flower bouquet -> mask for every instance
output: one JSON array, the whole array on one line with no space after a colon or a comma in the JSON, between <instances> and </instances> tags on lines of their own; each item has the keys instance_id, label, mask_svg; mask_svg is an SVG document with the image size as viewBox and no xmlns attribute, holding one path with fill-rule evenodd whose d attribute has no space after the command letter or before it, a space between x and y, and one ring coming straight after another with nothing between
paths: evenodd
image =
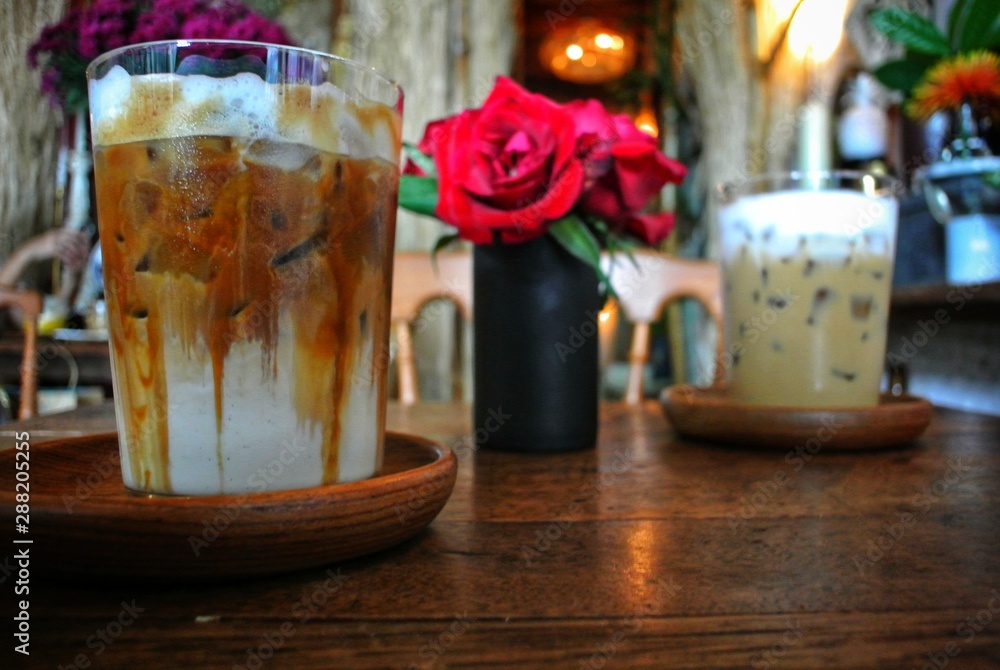
<instances>
[{"instance_id":1,"label":"flower bouquet","mask_svg":"<svg viewBox=\"0 0 1000 670\"><path fill-rule=\"evenodd\" d=\"M70 114L87 110L87 84L85 70L90 61L102 53L130 44L171 39L227 39L289 45L293 44L282 27L235 0L98 0L89 6L71 9L61 21L43 29L38 39L27 52L30 66L42 68L42 88L60 108Z\"/></svg>"},{"instance_id":2,"label":"flower bouquet","mask_svg":"<svg viewBox=\"0 0 1000 670\"><path fill-rule=\"evenodd\" d=\"M954 140L943 148L942 159L949 160L953 157L970 157L989 152L981 136L982 124L991 125L1000 121L1000 58L995 51L1000 48L1000 8L994 0L956 0L949 15L947 35L919 14L898 8L889 8L872 12L872 24L889 39L902 45L905 50L903 57L880 66L873 73L883 84L902 93L907 100L905 110L911 117L925 121L938 112L948 112L954 116L953 130Z\"/></svg>"},{"instance_id":3,"label":"flower bouquet","mask_svg":"<svg viewBox=\"0 0 1000 670\"><path fill-rule=\"evenodd\" d=\"M600 271L599 256L602 247L614 252L637 242L656 245L665 239L673 227L672 213L643 213L666 183L680 183L686 168L658 151L655 138L639 130L625 114L611 115L597 100L575 101L562 106L543 96L529 92L506 77L500 77L482 107L430 123L418 145L405 145L409 157L400 186L400 207L436 217L458 230L438 242L438 248L459 238L481 245L522 243L548 233L569 252Z\"/></svg>"},{"instance_id":4,"label":"flower bouquet","mask_svg":"<svg viewBox=\"0 0 1000 670\"><path fill-rule=\"evenodd\" d=\"M872 13L872 24L893 41L905 47L904 58L881 65L873 74L884 84L903 93L907 99L905 109L911 117L925 121L940 113L947 114L951 119L950 137L943 143L938 160L917 172L917 179L922 183L929 208L939 222L946 224L946 272L949 283L964 284L1000 279L1000 158L993 156L985 135L1000 122L1000 57L996 52L1000 47L1000 8L995 0L957 0L951 9L946 34L920 15L895 7Z\"/></svg>"},{"instance_id":5,"label":"flower bouquet","mask_svg":"<svg viewBox=\"0 0 1000 670\"><path fill-rule=\"evenodd\" d=\"M655 139L637 129L627 116L610 114L596 99L560 105L501 76L482 106L429 124L419 144L407 147L409 159L400 183L400 205L408 210L434 216L457 229L440 239L434 251L458 238L474 242L475 366L474 419L478 444L490 448L527 451L557 451L591 447L596 443L598 391L598 314L601 308L600 281L610 290L600 264L601 250L624 251L639 243L658 244L671 232L673 215L644 211L665 184L682 181L686 168L658 151Z\"/></svg>"}]
</instances>

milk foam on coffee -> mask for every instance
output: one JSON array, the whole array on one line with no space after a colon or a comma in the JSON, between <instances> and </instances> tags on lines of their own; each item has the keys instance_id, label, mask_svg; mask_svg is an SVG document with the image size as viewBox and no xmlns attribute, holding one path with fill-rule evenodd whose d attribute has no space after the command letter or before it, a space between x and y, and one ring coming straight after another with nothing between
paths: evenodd
<instances>
[{"instance_id":1,"label":"milk foam on coffee","mask_svg":"<svg viewBox=\"0 0 1000 670\"><path fill-rule=\"evenodd\" d=\"M802 190L746 196L722 209L720 216L724 229L743 230L743 235L722 235L721 242L723 259L733 259L747 244L751 253L766 254L781 257L793 256L807 238L813 257L843 259L861 240L870 253L877 255L890 255L894 242L898 203L891 197L872 198L852 191L814 191Z\"/></svg>"},{"instance_id":2,"label":"milk foam on coffee","mask_svg":"<svg viewBox=\"0 0 1000 670\"><path fill-rule=\"evenodd\" d=\"M370 477L380 467L385 393L383 373L376 368L388 328L386 302L391 254L374 228L394 225L400 122L399 113L383 105L352 100L329 82L318 86L269 84L250 72L222 79L199 75L129 75L117 65L91 86L90 99L98 181L98 199L111 317L112 362L116 376L116 411L120 434L129 436L121 467L127 488L181 494L233 493L306 487ZM303 196L284 197L275 179L316 185ZM187 182L156 181L157 176L184 172L194 166ZM202 192L187 194L187 188L203 188L213 199L195 207ZM197 154L204 165L185 158Z\"/></svg>"},{"instance_id":3,"label":"milk foam on coffee","mask_svg":"<svg viewBox=\"0 0 1000 670\"><path fill-rule=\"evenodd\" d=\"M725 281L724 292L727 352L730 364L730 390L734 398L745 403L807 407L866 406L876 405L883 364L891 282L897 205L891 197L871 197L849 190L812 191L804 190L745 196L720 210L720 242Z\"/></svg>"},{"instance_id":4,"label":"milk foam on coffee","mask_svg":"<svg viewBox=\"0 0 1000 670\"><path fill-rule=\"evenodd\" d=\"M224 78L195 75L182 76L167 74L130 75L120 66L114 66L102 79L91 82L89 94L95 144L106 145L190 135L214 135L291 142L358 159L379 158L393 164L399 162L400 118L384 106L350 98L340 89L328 82L315 86L267 83L254 73L242 73Z\"/></svg>"}]
</instances>

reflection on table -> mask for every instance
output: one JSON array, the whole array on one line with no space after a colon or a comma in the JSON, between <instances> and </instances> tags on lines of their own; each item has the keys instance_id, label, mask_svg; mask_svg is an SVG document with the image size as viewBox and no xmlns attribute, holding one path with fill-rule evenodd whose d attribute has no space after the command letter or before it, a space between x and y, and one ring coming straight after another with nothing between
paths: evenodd
<instances>
[{"instance_id":1,"label":"reflection on table","mask_svg":"<svg viewBox=\"0 0 1000 670\"><path fill-rule=\"evenodd\" d=\"M467 405L453 404L390 405L388 428L438 438L456 451L460 461L458 483L448 504L427 531L401 546L338 565L237 583L197 586L58 583L40 574L31 584L32 660L68 664L79 654L96 659L87 638L117 620L125 605L143 609L101 654L100 662L126 667L266 667L306 668L441 667L799 667L921 667L930 656L960 651L963 667L989 667L1000 655L998 556L1000 548L1000 418L938 409L925 435L911 445L877 453L822 453L805 458L792 451L766 451L692 443L677 437L654 402L631 408L619 403L602 405L600 444L596 450L543 456L494 452L478 445ZM31 432L33 449L43 449L43 437L113 430L113 413L108 404L0 428L7 447L14 430ZM994 625L962 625L990 615ZM336 588L328 588L330 571L339 576Z\"/></svg>"}]
</instances>

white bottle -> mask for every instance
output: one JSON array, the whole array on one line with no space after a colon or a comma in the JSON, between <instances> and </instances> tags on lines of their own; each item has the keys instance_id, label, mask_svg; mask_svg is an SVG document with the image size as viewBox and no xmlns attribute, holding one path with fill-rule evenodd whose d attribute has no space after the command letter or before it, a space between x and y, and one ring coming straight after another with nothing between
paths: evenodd
<instances>
[{"instance_id":1,"label":"white bottle","mask_svg":"<svg viewBox=\"0 0 1000 670\"><path fill-rule=\"evenodd\" d=\"M870 74L863 72L858 74L850 85L846 97L847 107L839 119L837 131L838 148L843 162L850 164L856 164L886 157L888 134L888 117L881 104L882 93L876 80Z\"/></svg>"}]
</instances>

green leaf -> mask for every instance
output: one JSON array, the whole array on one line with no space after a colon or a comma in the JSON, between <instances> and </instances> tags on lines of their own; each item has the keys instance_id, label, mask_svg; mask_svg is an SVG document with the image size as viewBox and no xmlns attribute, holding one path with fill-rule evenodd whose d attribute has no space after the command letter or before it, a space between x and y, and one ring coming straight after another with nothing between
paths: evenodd
<instances>
[{"instance_id":1,"label":"green leaf","mask_svg":"<svg viewBox=\"0 0 1000 670\"><path fill-rule=\"evenodd\" d=\"M439 237L431 251L431 258L432 266L436 274L438 273L437 258L437 254L460 239L459 234L455 233L453 234L446 234Z\"/></svg>"},{"instance_id":2,"label":"green leaf","mask_svg":"<svg viewBox=\"0 0 1000 670\"><path fill-rule=\"evenodd\" d=\"M406 156L424 172L426 176L436 178L437 176L436 166L432 158L422 152L413 144L408 142L403 142L403 149Z\"/></svg>"},{"instance_id":3,"label":"green leaf","mask_svg":"<svg viewBox=\"0 0 1000 670\"><path fill-rule=\"evenodd\" d=\"M948 32L951 46L956 51L967 51L1000 47L1000 11L997 11L997 0L959 0L953 6L949 16Z\"/></svg>"},{"instance_id":4,"label":"green leaf","mask_svg":"<svg viewBox=\"0 0 1000 670\"><path fill-rule=\"evenodd\" d=\"M908 96L915 86L920 82L929 66L926 62L909 59L902 59L888 62L877 68L872 74L884 85L891 89L900 91Z\"/></svg>"},{"instance_id":5,"label":"green leaf","mask_svg":"<svg viewBox=\"0 0 1000 670\"><path fill-rule=\"evenodd\" d=\"M632 250L637 248L641 245L635 238L618 234L609 231L606 242L608 252L612 254L620 252L624 253L631 258L631 254Z\"/></svg>"},{"instance_id":6,"label":"green leaf","mask_svg":"<svg viewBox=\"0 0 1000 670\"><path fill-rule=\"evenodd\" d=\"M591 230L576 216L568 215L552 224L549 229L554 238L570 253L583 261L599 270L600 262L600 245Z\"/></svg>"},{"instance_id":7,"label":"green leaf","mask_svg":"<svg viewBox=\"0 0 1000 670\"><path fill-rule=\"evenodd\" d=\"M571 254L594 268L600 281L605 285L609 294L613 297L617 297L609 280L601 268L601 249L598 241L589 227L577 216L570 214L558 220L551 225L549 231L556 241Z\"/></svg>"},{"instance_id":8,"label":"green leaf","mask_svg":"<svg viewBox=\"0 0 1000 670\"><path fill-rule=\"evenodd\" d=\"M434 216L438 201L437 180L429 177L420 177L412 175L401 175L399 189L399 206L407 210L420 214Z\"/></svg>"},{"instance_id":9,"label":"green leaf","mask_svg":"<svg viewBox=\"0 0 1000 670\"><path fill-rule=\"evenodd\" d=\"M875 28L884 34L892 41L900 43L910 50L920 53L936 56L944 56L952 53L947 39L936 26L925 18L897 7L891 7L873 12L870 16L870 20Z\"/></svg>"},{"instance_id":10,"label":"green leaf","mask_svg":"<svg viewBox=\"0 0 1000 670\"><path fill-rule=\"evenodd\" d=\"M458 241L461 237L456 233L451 234L445 234L438 238L432 250L432 256L436 256L436 254Z\"/></svg>"}]
</instances>

